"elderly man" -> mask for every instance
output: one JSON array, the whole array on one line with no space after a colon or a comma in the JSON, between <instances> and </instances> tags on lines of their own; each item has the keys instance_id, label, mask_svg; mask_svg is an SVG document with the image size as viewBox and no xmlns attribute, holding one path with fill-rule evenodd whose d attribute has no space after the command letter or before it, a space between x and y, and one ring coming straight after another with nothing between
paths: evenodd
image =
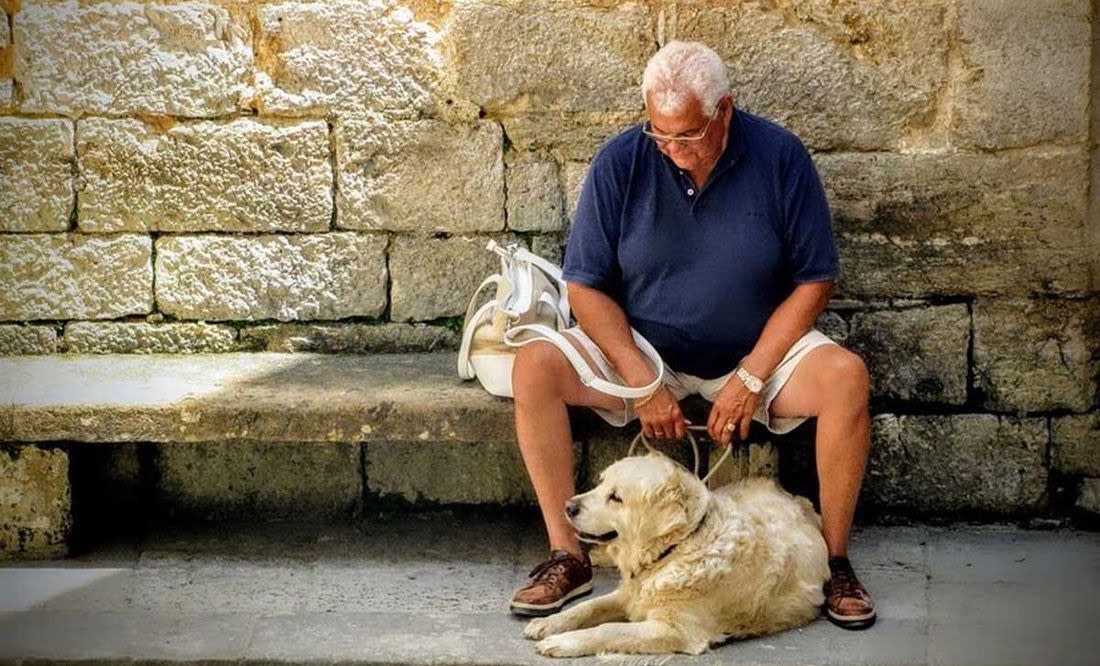
<instances>
[{"instance_id":1,"label":"elderly man","mask_svg":"<svg viewBox=\"0 0 1100 666\"><path fill-rule=\"evenodd\" d=\"M650 59L642 80L648 121L609 140L595 156L583 187L565 255L564 273L577 323L567 335L601 374L631 386L647 386L657 375L630 337L631 325L655 346L667 366L666 381L654 394L629 402L586 388L565 356L551 344L532 344L518 351L513 372L517 437L548 531L551 553L510 602L514 614L545 615L559 611L566 601L591 592L591 564L564 516L564 504L574 493L574 458L566 405L589 406L615 426L623 426L638 417L647 436L683 438L687 424L677 400L696 392L712 402L706 429L721 446L747 436L752 418L781 434L816 416L816 450L823 529L833 576L826 590L828 618L845 628L864 628L874 623L875 607L847 560L848 538L870 444L869 379L862 360L812 328L830 297L839 269L825 197L807 150L793 134L766 120L733 107L726 68L716 53L700 43L670 42Z\"/></svg>"}]
</instances>

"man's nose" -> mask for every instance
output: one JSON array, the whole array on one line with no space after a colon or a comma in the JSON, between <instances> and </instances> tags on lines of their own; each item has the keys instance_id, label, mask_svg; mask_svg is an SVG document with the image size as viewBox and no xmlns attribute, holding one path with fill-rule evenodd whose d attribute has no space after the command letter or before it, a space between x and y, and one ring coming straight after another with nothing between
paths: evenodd
<instances>
[{"instance_id":1,"label":"man's nose","mask_svg":"<svg viewBox=\"0 0 1100 666\"><path fill-rule=\"evenodd\" d=\"M580 513L581 507L579 502L573 499L567 501L565 509L566 515L570 518L574 518Z\"/></svg>"}]
</instances>

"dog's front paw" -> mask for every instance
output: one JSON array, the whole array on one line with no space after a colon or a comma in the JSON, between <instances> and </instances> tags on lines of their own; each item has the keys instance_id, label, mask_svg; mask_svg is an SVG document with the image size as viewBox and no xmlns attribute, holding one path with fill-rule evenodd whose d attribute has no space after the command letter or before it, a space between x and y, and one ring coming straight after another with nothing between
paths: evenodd
<instances>
[{"instance_id":1,"label":"dog's front paw","mask_svg":"<svg viewBox=\"0 0 1100 666\"><path fill-rule=\"evenodd\" d=\"M538 642L534 648L539 654L550 657L576 657L595 653L593 651L587 650L582 643L573 633L563 633L550 636Z\"/></svg>"},{"instance_id":2,"label":"dog's front paw","mask_svg":"<svg viewBox=\"0 0 1100 666\"><path fill-rule=\"evenodd\" d=\"M528 622L524 630L524 637L529 639L536 640L545 638L549 636L562 633L571 629L568 623L564 622L562 613L550 616L534 619Z\"/></svg>"}]
</instances>

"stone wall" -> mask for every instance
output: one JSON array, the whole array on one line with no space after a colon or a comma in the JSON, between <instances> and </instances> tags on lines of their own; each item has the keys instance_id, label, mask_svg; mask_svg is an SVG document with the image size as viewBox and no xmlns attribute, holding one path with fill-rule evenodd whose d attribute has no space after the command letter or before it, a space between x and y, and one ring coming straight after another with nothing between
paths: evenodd
<instances>
[{"instance_id":1,"label":"stone wall","mask_svg":"<svg viewBox=\"0 0 1100 666\"><path fill-rule=\"evenodd\" d=\"M0 355L66 352L385 351L453 349L464 300L495 262L482 248L487 238L518 240L556 259L589 161L603 140L641 118L640 77L647 58L668 39L700 39L717 49L730 66L735 102L792 128L813 152L831 201L845 275L821 327L864 355L872 366L878 427L867 492L883 504L928 502L892 480L905 477L1028 510L1070 501L1100 494L1097 273L1100 244L1096 183L1095 10L1089 0L929 0L765 2L568 0L187 0L181 1L3 0L0 52Z\"/></svg>"}]
</instances>

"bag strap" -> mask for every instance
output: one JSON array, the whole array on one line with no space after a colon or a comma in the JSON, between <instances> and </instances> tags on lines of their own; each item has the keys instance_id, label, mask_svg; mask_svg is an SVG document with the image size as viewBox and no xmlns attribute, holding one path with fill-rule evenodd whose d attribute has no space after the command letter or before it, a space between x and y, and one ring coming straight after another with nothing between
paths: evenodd
<instances>
[{"instance_id":1,"label":"bag strap","mask_svg":"<svg viewBox=\"0 0 1100 666\"><path fill-rule=\"evenodd\" d=\"M463 326L463 335L458 356L458 375L465 380L473 379L475 375L473 367L469 361L470 350L474 333L477 326L497 304L497 300L490 300L479 308L477 308L478 297L485 288L492 285L497 285L505 279L502 275L496 274L486 278L475 291L468 305Z\"/></svg>"},{"instance_id":2,"label":"bag strap","mask_svg":"<svg viewBox=\"0 0 1100 666\"><path fill-rule=\"evenodd\" d=\"M510 328L504 335L504 343L510 346L520 347L538 340L546 340L554 344L564 353L578 373L580 380L585 386L614 397L634 399L644 397L652 393L662 385L665 373L664 365L658 353L647 340L632 328L631 332L636 345L658 370L657 378L649 384L641 387L631 387L614 383L599 377L573 345L558 331L541 324L527 324ZM517 336L526 332L538 334L525 340L516 340Z\"/></svg>"}]
</instances>

